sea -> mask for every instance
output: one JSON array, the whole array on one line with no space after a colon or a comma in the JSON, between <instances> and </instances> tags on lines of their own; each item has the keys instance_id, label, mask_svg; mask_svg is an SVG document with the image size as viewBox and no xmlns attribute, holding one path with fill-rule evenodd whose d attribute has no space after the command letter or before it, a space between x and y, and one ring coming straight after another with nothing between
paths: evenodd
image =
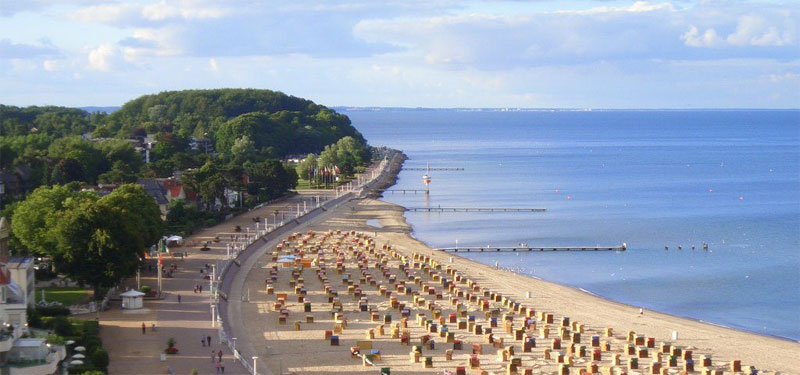
<instances>
[{"instance_id":1,"label":"sea","mask_svg":"<svg viewBox=\"0 0 800 375\"><path fill-rule=\"evenodd\" d=\"M546 208L546 212L482 213L447 213L405 212L415 237L434 247L539 246L627 246L627 251L523 253L460 253L467 258L580 289L599 296L638 307L791 340L800 340L800 110L499 110L367 109L342 109L372 145L398 148L408 155L405 168L450 167L464 170L444 171L403 170L394 189L425 189L421 176L431 175L430 194L385 192L384 200L408 207L493 207Z\"/></svg>"}]
</instances>

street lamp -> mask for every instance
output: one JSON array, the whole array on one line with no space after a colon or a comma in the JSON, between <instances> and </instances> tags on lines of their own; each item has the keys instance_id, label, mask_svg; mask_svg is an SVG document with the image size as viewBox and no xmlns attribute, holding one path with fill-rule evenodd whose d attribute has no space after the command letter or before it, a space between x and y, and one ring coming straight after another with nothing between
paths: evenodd
<instances>
[{"instance_id":1,"label":"street lamp","mask_svg":"<svg viewBox=\"0 0 800 375\"><path fill-rule=\"evenodd\" d=\"M253 374L255 375L259 374L257 372L257 361L258 357L257 356L253 356L252 358L253 360Z\"/></svg>"}]
</instances>

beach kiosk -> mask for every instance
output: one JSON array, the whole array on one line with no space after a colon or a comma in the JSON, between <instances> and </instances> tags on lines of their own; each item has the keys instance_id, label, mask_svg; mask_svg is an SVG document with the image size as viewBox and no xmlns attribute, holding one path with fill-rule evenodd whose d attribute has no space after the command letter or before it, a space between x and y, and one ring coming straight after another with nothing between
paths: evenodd
<instances>
[{"instance_id":1,"label":"beach kiosk","mask_svg":"<svg viewBox=\"0 0 800 375\"><path fill-rule=\"evenodd\" d=\"M133 290L130 290L119 295L122 299L122 309L141 309L143 306L143 297L145 293Z\"/></svg>"}]
</instances>

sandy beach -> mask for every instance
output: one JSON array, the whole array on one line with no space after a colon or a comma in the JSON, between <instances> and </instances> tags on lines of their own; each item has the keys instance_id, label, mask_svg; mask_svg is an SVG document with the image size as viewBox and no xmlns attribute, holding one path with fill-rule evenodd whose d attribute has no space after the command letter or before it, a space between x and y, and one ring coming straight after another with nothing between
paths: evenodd
<instances>
[{"instance_id":1,"label":"sandy beach","mask_svg":"<svg viewBox=\"0 0 800 375\"><path fill-rule=\"evenodd\" d=\"M252 350L259 358L259 372L273 374L331 374L378 373L378 368L391 368L392 374L456 373L456 367L464 366L467 374L506 373L513 367L521 374L563 373L562 360L573 374L590 368L593 361L599 372L612 372L612 367L630 373L649 373L657 352L668 351L661 355L662 373L675 374L689 370L703 374L704 356L710 356L709 373L733 373L730 361L741 360L741 372L749 372L752 365L762 373L797 373L800 366L800 343L768 337L650 311L640 314L638 308L609 301L576 289L498 269L446 253L435 252L409 235L412 229L404 220L402 207L373 199L350 201L298 230L301 234L277 248L283 238L266 243L264 255L254 260L240 291L232 291L230 311L240 314L232 329L244 351ZM402 345L400 339L391 337L392 328L401 323L401 310L392 307L392 299L379 290L384 285L394 298L409 309L407 328L399 327L400 332L407 330L410 346ZM492 329L492 344L485 332L459 328L459 322L473 315L484 330L493 324L482 303L485 299L498 324ZM277 266L275 258L292 254L315 263L292 276L292 267ZM361 354L370 352L369 346L381 353L374 367L364 365L361 357L351 356L351 348L362 344ZM454 351L449 361L447 351L455 346L439 333L443 322L464 347ZM327 288L337 292L342 306L340 315L334 317ZM481 344L480 368L469 368L474 344ZM298 293L298 276L312 310L306 313ZM337 330L338 346L332 346L325 332ZM418 313L439 326L432 332L430 324L418 324ZM523 339L533 338L537 345L524 353ZM411 350L421 344L420 363L414 362ZM421 343L425 334L436 341L433 349ZM405 294L396 286L402 281L415 293ZM503 361L503 350L512 346L514 354ZM368 312L360 309L361 298L367 298ZM473 299L457 296L458 290L472 294ZM676 366L668 366L671 353L676 355ZM513 306L515 302L527 308L524 314ZM319 264L325 264L324 279L319 275ZM286 294L284 302L276 307L279 294ZM432 358L431 367L424 367L424 357ZM341 262L341 273L333 266L338 257ZM442 280L447 279L456 289L444 287ZM366 220L378 220L379 226L366 225ZM599 337L599 347L593 347L592 336ZM635 368L629 369L630 358L637 358ZM363 295L354 297L353 288L360 288ZM599 360L592 359L594 349L599 350ZM678 340L672 340L672 331L678 331ZM503 329L506 317L512 328ZM374 338L369 339L368 329L374 329ZM236 302L248 294L250 301ZM275 281L271 281L270 270L275 270ZM454 281L456 271L462 282ZM390 322L383 321L386 315L391 315ZM384 335L376 333L383 325ZM617 354L620 365L613 365ZM348 273L350 284L342 278ZM362 279L368 274L373 282ZM555 342L560 337L560 350Z\"/></svg>"}]
</instances>

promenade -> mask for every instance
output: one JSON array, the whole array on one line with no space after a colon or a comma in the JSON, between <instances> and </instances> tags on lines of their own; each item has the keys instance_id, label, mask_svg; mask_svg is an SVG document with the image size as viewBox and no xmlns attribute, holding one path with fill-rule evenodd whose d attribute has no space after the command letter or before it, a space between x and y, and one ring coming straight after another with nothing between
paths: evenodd
<instances>
[{"instance_id":1,"label":"promenade","mask_svg":"<svg viewBox=\"0 0 800 375\"><path fill-rule=\"evenodd\" d=\"M165 257L165 268L174 263L178 267L172 278L162 278L163 299L145 301L145 308L140 310L121 310L117 303L110 309L99 314L103 342L111 357L109 372L113 374L167 374L170 368L177 374L190 374L192 369L197 369L201 375L216 373L215 365L211 361L211 352L222 350L226 374L245 374L249 373L233 357L228 347L220 342L217 328L212 327L210 307L209 283L200 272L208 264L221 263L226 257L226 245L231 243L231 235L242 235L232 230L237 225L242 228L253 227L255 217L267 218L271 224L276 210L284 214L284 218L293 217L299 204L301 210L304 200L309 209L318 196L324 201L333 197L334 192L308 191L234 217L218 225L199 231L186 239L186 243L201 242L219 236L221 241L210 244L211 251L200 251L199 246L175 248L171 252L188 252L189 256L185 259ZM176 355L168 355L166 361L160 361L160 355L166 347L166 342L170 337L175 338L180 352ZM156 287L157 281L155 272L142 274L141 284ZM211 336L211 346L203 346L200 339L205 336ZM203 293L194 293L195 285L203 285ZM125 285L135 288L135 280L127 280ZM141 323L146 325L146 334L141 333ZM156 327L155 333L151 328L154 323Z\"/></svg>"},{"instance_id":2,"label":"promenade","mask_svg":"<svg viewBox=\"0 0 800 375\"><path fill-rule=\"evenodd\" d=\"M328 216L325 209L314 210L318 201L322 206L336 198L337 192L326 190L304 190L295 195L236 216L218 225L203 229L185 239L186 247L171 248L172 253L188 252L188 258L164 257L164 267L177 266L172 278L162 278L162 299L145 301L143 310L122 310L117 303L110 309L99 314L103 342L110 355L109 374L120 374L190 374L195 368L199 375L217 374L216 364L211 359L212 352L223 352L222 362L225 374L249 374L252 372L235 359L228 345L221 341L218 327L212 326L210 283L203 278L207 263L222 268L228 253L227 247L244 243L236 238L256 231L256 218L260 219L258 228L263 231L265 220L273 230L275 225L282 222L287 226L280 227L267 237L303 226L300 222L318 221ZM241 285L231 291L233 276L222 280L220 288L230 298L243 298ZM175 338L179 354L166 356L166 360L160 360L169 338ZM141 285L157 286L156 272L144 272L141 277ZM226 300L220 299L220 315L226 320L228 311ZM248 247L240 260L246 259L250 249L259 249L262 241L258 241ZM125 287L136 288L136 280L131 279L124 282ZM372 171L382 164L378 163L366 171L363 176L372 177ZM201 245L211 240L209 251L200 251ZM211 345L204 345L201 338L211 336ZM198 284L203 286L202 292L196 293L195 288ZM233 231L236 226L242 228L240 233ZM146 327L146 333L142 333L142 322ZM151 330L154 323L157 330Z\"/></svg>"}]
</instances>

